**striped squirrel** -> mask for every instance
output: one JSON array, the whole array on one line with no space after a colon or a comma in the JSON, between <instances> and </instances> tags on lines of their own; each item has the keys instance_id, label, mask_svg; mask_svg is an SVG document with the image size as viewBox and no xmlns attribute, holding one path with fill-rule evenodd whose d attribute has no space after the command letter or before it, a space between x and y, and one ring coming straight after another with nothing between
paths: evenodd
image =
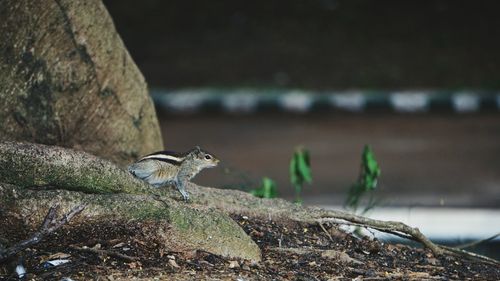
<instances>
[{"instance_id":1,"label":"striped squirrel","mask_svg":"<svg viewBox=\"0 0 500 281\"><path fill-rule=\"evenodd\" d=\"M177 153L169 151L162 151L153 153L143 157L136 162L128 166L128 171L134 176L147 182L155 187L167 185L174 185L181 194L186 202L189 200L189 195L185 188L189 180L191 179L203 169L217 166L219 160L211 154L197 147L185 153Z\"/></svg>"}]
</instances>

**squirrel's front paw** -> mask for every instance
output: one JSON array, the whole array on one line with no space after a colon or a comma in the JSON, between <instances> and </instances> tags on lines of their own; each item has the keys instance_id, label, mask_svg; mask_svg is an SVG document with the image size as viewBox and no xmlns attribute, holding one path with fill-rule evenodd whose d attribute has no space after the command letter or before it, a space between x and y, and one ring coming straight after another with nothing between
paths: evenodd
<instances>
[{"instance_id":1,"label":"squirrel's front paw","mask_svg":"<svg viewBox=\"0 0 500 281\"><path fill-rule=\"evenodd\" d=\"M183 198L183 199L186 203L189 202L190 202L190 198L188 193L184 191L185 192L181 192L181 194Z\"/></svg>"}]
</instances>

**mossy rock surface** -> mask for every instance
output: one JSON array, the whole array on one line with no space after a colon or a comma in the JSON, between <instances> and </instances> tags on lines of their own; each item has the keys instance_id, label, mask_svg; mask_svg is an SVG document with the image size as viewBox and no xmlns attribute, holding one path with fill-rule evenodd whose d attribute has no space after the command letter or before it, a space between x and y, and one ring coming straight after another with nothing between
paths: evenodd
<instances>
[{"instance_id":1,"label":"mossy rock surface","mask_svg":"<svg viewBox=\"0 0 500 281\"><path fill-rule=\"evenodd\" d=\"M21 187L38 188L47 186L90 193L115 193L119 192L132 193L145 193L150 192L150 187L141 181L134 178L126 171L107 161L85 152L60 147L37 144L14 142L2 142L0 148L0 182L9 183Z\"/></svg>"}]
</instances>

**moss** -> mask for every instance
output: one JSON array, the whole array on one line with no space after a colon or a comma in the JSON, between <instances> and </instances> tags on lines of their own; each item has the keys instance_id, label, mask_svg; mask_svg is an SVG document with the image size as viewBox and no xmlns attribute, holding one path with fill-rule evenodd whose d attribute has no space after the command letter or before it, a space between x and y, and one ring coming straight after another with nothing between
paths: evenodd
<instances>
[{"instance_id":1,"label":"moss","mask_svg":"<svg viewBox=\"0 0 500 281\"><path fill-rule=\"evenodd\" d=\"M170 214L169 212L169 208L165 206L158 206L154 204L150 204L146 203L143 204L132 206L126 210L131 218L142 220L147 219L151 220L164 221L169 221Z\"/></svg>"},{"instance_id":2,"label":"moss","mask_svg":"<svg viewBox=\"0 0 500 281\"><path fill-rule=\"evenodd\" d=\"M144 183L132 177L129 173L106 161L85 153L57 147L16 143L0 143L0 166L4 168L0 170L0 181L24 187L52 186L64 189L92 193L117 193L121 192L137 194L143 194L152 193L153 190Z\"/></svg>"}]
</instances>

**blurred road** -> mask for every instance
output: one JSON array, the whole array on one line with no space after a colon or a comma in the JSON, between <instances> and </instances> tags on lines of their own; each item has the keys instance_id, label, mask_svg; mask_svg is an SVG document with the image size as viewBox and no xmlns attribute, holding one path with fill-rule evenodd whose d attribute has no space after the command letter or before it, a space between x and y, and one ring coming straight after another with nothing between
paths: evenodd
<instances>
[{"instance_id":1,"label":"blurred road","mask_svg":"<svg viewBox=\"0 0 500 281\"><path fill-rule=\"evenodd\" d=\"M496 114L468 115L438 114L412 115L380 114L346 115L321 114L300 116L268 114L257 116L213 115L179 116L159 115L166 149L184 151L198 145L216 154L222 161L222 167L204 171L193 181L205 186L225 186L233 188L258 184L263 175L277 180L280 197L293 198L293 191L288 182L288 162L294 148L301 144L311 151L314 184L305 188L303 195L306 204L336 205L342 204L348 186L357 178L363 144L371 144L382 170L378 193L383 206L425 206L500 207L500 116Z\"/></svg>"}]
</instances>

